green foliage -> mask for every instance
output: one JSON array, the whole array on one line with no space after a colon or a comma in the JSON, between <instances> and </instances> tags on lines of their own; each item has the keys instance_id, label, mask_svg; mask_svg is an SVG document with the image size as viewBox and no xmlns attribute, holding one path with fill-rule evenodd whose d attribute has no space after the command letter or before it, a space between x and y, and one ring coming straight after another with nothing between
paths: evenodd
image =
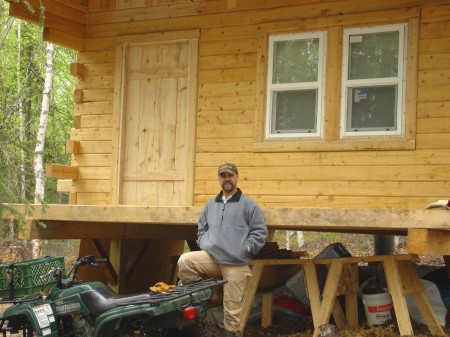
<instances>
[{"instance_id":1,"label":"green foliage","mask_svg":"<svg viewBox=\"0 0 450 337\"><path fill-rule=\"evenodd\" d=\"M33 159L37 130L41 109L45 71L46 44L42 39L42 27L8 17L8 3L0 0L0 159L0 227L4 212L12 212L17 219L23 219L23 215L12 207L13 203L28 204L33 203L35 181ZM70 164L70 156L65 153L65 144L73 124L73 101L74 79L69 75L70 64L75 58L75 52L55 45L54 73L49 112L49 119L45 143L44 156L44 164L49 163ZM67 202L67 197L56 192L56 181L49 179L46 183L44 203L60 203ZM15 0L22 2L32 11L33 10L27 0ZM41 7L41 18L45 12Z\"/></svg>"}]
</instances>

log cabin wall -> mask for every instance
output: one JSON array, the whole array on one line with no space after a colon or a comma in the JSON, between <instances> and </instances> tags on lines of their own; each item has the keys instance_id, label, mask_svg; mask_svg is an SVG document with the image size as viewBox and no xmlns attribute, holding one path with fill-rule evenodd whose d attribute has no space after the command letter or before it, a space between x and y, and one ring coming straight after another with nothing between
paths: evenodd
<instances>
[{"instance_id":1,"label":"log cabin wall","mask_svg":"<svg viewBox=\"0 0 450 337\"><path fill-rule=\"evenodd\" d=\"M111 182L115 168L113 146L115 131L114 102L118 68L116 63L118 46L128 40L154 40L169 34L175 39L187 32L198 31L198 64L196 84L195 135L194 168L190 179L194 180L192 205L200 206L219 190L216 175L216 166L225 161L235 162L240 170L240 188L264 207L406 208L422 208L429 202L448 197L450 152L450 4L446 1L429 1L407 0L387 2L383 0L358 1L271 0L142 1L124 0L109 1L89 0L86 19L84 49L76 60L84 69L77 82L75 119L77 123L70 140L79 142L78 153L73 155L72 165L79 167L78 181L59 181L59 190L70 192L72 204L111 204ZM344 28L372 26L398 23L408 23L408 61L406 93L406 129L403 137L386 137L341 139L339 135L341 94L342 33ZM264 127L268 37L272 34L313 32L324 31L327 35L327 47L324 88L325 92L323 131L322 139L264 140Z\"/></svg>"}]
</instances>

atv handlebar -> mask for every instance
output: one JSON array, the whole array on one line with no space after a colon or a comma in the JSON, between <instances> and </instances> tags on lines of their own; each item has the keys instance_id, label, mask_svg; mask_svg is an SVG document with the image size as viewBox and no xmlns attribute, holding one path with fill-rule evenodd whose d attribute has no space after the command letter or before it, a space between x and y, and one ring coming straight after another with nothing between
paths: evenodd
<instances>
[{"instance_id":1,"label":"atv handlebar","mask_svg":"<svg viewBox=\"0 0 450 337\"><path fill-rule=\"evenodd\" d=\"M77 259L74 265L66 277L64 274L63 269L59 268L52 268L49 272L45 274L40 276L40 278L44 278L54 274L57 283L56 287L63 289L69 288L78 283L83 281L77 281L77 274L79 266L88 265L94 267L98 266L98 264L107 262L107 259L96 259L94 255L89 255ZM45 288L47 284L42 287Z\"/></svg>"}]
</instances>

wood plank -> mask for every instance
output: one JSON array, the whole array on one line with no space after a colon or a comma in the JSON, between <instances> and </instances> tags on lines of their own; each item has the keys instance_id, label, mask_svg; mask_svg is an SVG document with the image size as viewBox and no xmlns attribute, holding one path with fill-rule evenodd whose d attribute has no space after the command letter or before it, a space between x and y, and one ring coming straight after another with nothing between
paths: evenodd
<instances>
[{"instance_id":1,"label":"wood plank","mask_svg":"<svg viewBox=\"0 0 450 337\"><path fill-rule=\"evenodd\" d=\"M419 209L415 210L359 209L293 208L262 208L263 213L267 226L274 229L291 229L296 230L300 229L326 231L331 230L346 230L350 229L356 232L369 229L375 230L385 230L418 228L443 230L448 228L449 211L441 210L427 210ZM166 206L168 207L134 206L55 205L46 205L45 209L40 205L33 205L34 209L29 217L34 219L88 222L95 222L99 221L108 222L151 224L159 224L163 223L169 226L175 224L196 226L198 218L203 207ZM20 211L24 206L16 205ZM297 219L302 219L301 224Z\"/></svg>"},{"instance_id":2,"label":"wood plank","mask_svg":"<svg viewBox=\"0 0 450 337\"><path fill-rule=\"evenodd\" d=\"M78 179L81 180L109 180L111 175L111 168L109 167L79 167L78 175Z\"/></svg>"},{"instance_id":3,"label":"wood plank","mask_svg":"<svg viewBox=\"0 0 450 337\"><path fill-rule=\"evenodd\" d=\"M98 88L105 89L110 89L114 88L114 77L112 76L97 76L93 77L90 77L82 81L78 80L76 80L75 86L77 90L85 90ZM79 104L83 102L78 102L78 104Z\"/></svg>"},{"instance_id":4,"label":"wood plank","mask_svg":"<svg viewBox=\"0 0 450 337\"><path fill-rule=\"evenodd\" d=\"M69 192L71 193L84 192L105 193L110 192L110 180L79 180L75 181L71 180L58 180L57 187L57 192Z\"/></svg>"},{"instance_id":5,"label":"wood plank","mask_svg":"<svg viewBox=\"0 0 450 337\"><path fill-rule=\"evenodd\" d=\"M446 53L450 52L450 37L442 37L444 38L422 39L421 40L419 50L419 54L429 54Z\"/></svg>"},{"instance_id":6,"label":"wood plank","mask_svg":"<svg viewBox=\"0 0 450 337\"><path fill-rule=\"evenodd\" d=\"M450 65L449 63L449 68L447 69L441 65L441 69L437 69L423 70L419 71L418 75L418 79L422 87L423 86L434 86L439 84L439 83L443 84L447 83L450 77Z\"/></svg>"},{"instance_id":7,"label":"wood plank","mask_svg":"<svg viewBox=\"0 0 450 337\"><path fill-rule=\"evenodd\" d=\"M449 19L441 21L435 22L428 22L421 24L421 37L424 38L439 38L446 37L450 36L450 24L448 20Z\"/></svg>"},{"instance_id":8,"label":"wood plank","mask_svg":"<svg viewBox=\"0 0 450 337\"><path fill-rule=\"evenodd\" d=\"M416 113L418 97L418 78L417 80L419 45L420 33L420 22L418 17L408 19L407 46L408 50L406 64L406 76L407 80L405 86L405 115L404 138L408 140L415 140L417 129Z\"/></svg>"},{"instance_id":9,"label":"wood plank","mask_svg":"<svg viewBox=\"0 0 450 337\"><path fill-rule=\"evenodd\" d=\"M68 140L66 143L65 150L67 154L78 154L79 152L79 148L80 144L78 141Z\"/></svg>"},{"instance_id":10,"label":"wood plank","mask_svg":"<svg viewBox=\"0 0 450 337\"><path fill-rule=\"evenodd\" d=\"M305 183L305 181L279 181L275 180L263 180L241 181L240 185L246 194L257 195L267 195L270 191L270 196L267 196L267 200L273 198L274 203L277 196L300 196L304 197L308 196L312 197L323 196L333 197L337 196L360 197L376 197L380 196L387 197L421 197L428 198L429 202L424 202L423 207L434 200L430 199L430 195L440 195L445 196L450 186L450 182L395 182L385 181L381 182L377 181L373 182L361 181L328 181L312 180ZM209 194L217 192L218 183L215 180L210 182L202 181L195 183L197 194Z\"/></svg>"},{"instance_id":11,"label":"wood plank","mask_svg":"<svg viewBox=\"0 0 450 337\"><path fill-rule=\"evenodd\" d=\"M110 200L110 194L108 193L76 193L76 204L81 205L108 205Z\"/></svg>"},{"instance_id":12,"label":"wood plank","mask_svg":"<svg viewBox=\"0 0 450 337\"><path fill-rule=\"evenodd\" d=\"M75 114L79 115L88 114L113 114L112 101L108 101L110 102L84 102L76 104L75 105Z\"/></svg>"},{"instance_id":13,"label":"wood plank","mask_svg":"<svg viewBox=\"0 0 450 337\"><path fill-rule=\"evenodd\" d=\"M418 101L422 102L445 101L449 101L450 99L450 83L449 85L447 81L445 84L433 86L422 86L419 88L418 95ZM450 39L449 37L448 43L450 44Z\"/></svg>"},{"instance_id":14,"label":"wood plank","mask_svg":"<svg viewBox=\"0 0 450 337\"><path fill-rule=\"evenodd\" d=\"M395 165L450 165L450 149L445 150L418 150L413 152L397 151L346 152L337 153L335 152L325 153L309 152L283 153L234 153L229 155L235 159L231 160L236 163L239 167L244 166L251 167L288 166L292 167L305 166L309 166L313 164L324 166L341 166L364 165L370 166L379 165L392 165L395 161ZM214 163L219 163L223 161L223 154L209 153L199 153L196 157L197 167L207 167L212 169ZM213 125L217 122L215 113L214 118L208 119L204 117L206 121L210 120Z\"/></svg>"},{"instance_id":15,"label":"wood plank","mask_svg":"<svg viewBox=\"0 0 450 337\"><path fill-rule=\"evenodd\" d=\"M74 166L59 165L57 164L47 163L45 169L45 171L46 177L50 178L65 179L71 179L75 180L78 179L79 168Z\"/></svg>"},{"instance_id":16,"label":"wood plank","mask_svg":"<svg viewBox=\"0 0 450 337\"><path fill-rule=\"evenodd\" d=\"M70 66L70 74L75 77L82 78L83 78L84 74L84 65L80 63L76 62L72 62Z\"/></svg>"},{"instance_id":17,"label":"wood plank","mask_svg":"<svg viewBox=\"0 0 450 337\"><path fill-rule=\"evenodd\" d=\"M409 316L406 300L403 294L401 284L401 280L400 276L394 256L389 256L391 257L386 257L383 263L384 267L384 271L390 295L391 295L395 312L396 318L401 336L408 336L413 335L413 331L411 323Z\"/></svg>"},{"instance_id":18,"label":"wood plank","mask_svg":"<svg viewBox=\"0 0 450 337\"><path fill-rule=\"evenodd\" d=\"M437 134L446 133L449 129L450 131L450 116L447 118L432 118L418 119L417 124L417 132L421 134Z\"/></svg>"},{"instance_id":19,"label":"wood plank","mask_svg":"<svg viewBox=\"0 0 450 337\"><path fill-rule=\"evenodd\" d=\"M198 107L199 111L208 110L218 110L227 111L244 110L254 108L255 102L255 96L245 96L243 95L238 97L215 97L214 99L200 98L198 100Z\"/></svg>"},{"instance_id":20,"label":"wood plank","mask_svg":"<svg viewBox=\"0 0 450 337\"><path fill-rule=\"evenodd\" d=\"M196 135L197 139L202 139L207 138L205 139L217 138L217 135L226 135L228 131L229 133L230 127L233 131L233 136L239 138L248 138L252 137L253 133L253 124L237 124L233 125L227 124L222 125L220 124L210 124L208 125L198 126L197 133Z\"/></svg>"},{"instance_id":21,"label":"wood plank","mask_svg":"<svg viewBox=\"0 0 450 337\"><path fill-rule=\"evenodd\" d=\"M314 330L313 337L318 337L320 333L319 327L324 324L328 324L331 314L332 309L335 303L336 297L336 291L338 286L342 271L343 266L343 262L339 259L335 259L331 264L328 271L322 296L322 300L319 315L317 321L318 322Z\"/></svg>"},{"instance_id":22,"label":"wood plank","mask_svg":"<svg viewBox=\"0 0 450 337\"><path fill-rule=\"evenodd\" d=\"M98 141L92 140L94 141L82 141L78 142L79 144L79 152L75 154L78 154L84 155L87 154L111 154L112 150L112 141Z\"/></svg>"},{"instance_id":23,"label":"wood plank","mask_svg":"<svg viewBox=\"0 0 450 337\"><path fill-rule=\"evenodd\" d=\"M226 153L241 152L251 152L253 145L253 138L232 138L234 139L226 138L222 139L196 139L196 152Z\"/></svg>"},{"instance_id":24,"label":"wood plank","mask_svg":"<svg viewBox=\"0 0 450 337\"><path fill-rule=\"evenodd\" d=\"M342 49L342 37L343 30L341 26L330 27L328 31L327 44L326 48L327 52L325 74L326 72L325 91L325 103L324 114L325 114L323 130L324 134L324 139L329 141L338 140L339 136L340 106L341 86L340 75L341 77Z\"/></svg>"},{"instance_id":25,"label":"wood plank","mask_svg":"<svg viewBox=\"0 0 450 337\"><path fill-rule=\"evenodd\" d=\"M210 56L200 55L199 62L201 69L214 69L233 68L237 68L252 67L256 66L256 53L252 52L234 53L227 53L223 56L223 49L219 49L221 54L217 55Z\"/></svg>"},{"instance_id":26,"label":"wood plank","mask_svg":"<svg viewBox=\"0 0 450 337\"><path fill-rule=\"evenodd\" d=\"M425 255L450 255L450 230L429 230L416 228L408 229L407 246L407 250L413 253ZM448 224L450 225L450 218Z\"/></svg>"},{"instance_id":27,"label":"wood plank","mask_svg":"<svg viewBox=\"0 0 450 337\"><path fill-rule=\"evenodd\" d=\"M111 155L109 154L80 154L78 155L73 155L72 158L72 166L81 166L90 167L94 166L99 167L111 167Z\"/></svg>"},{"instance_id":28,"label":"wood plank","mask_svg":"<svg viewBox=\"0 0 450 337\"><path fill-rule=\"evenodd\" d=\"M249 65L254 65L256 60L254 53L257 49L258 41L255 36L254 38L244 39L227 40L217 41L205 42L201 44L199 52L200 60L204 57L209 56L219 56L217 60L219 62L223 60L220 55L225 55L222 57L230 57L234 54L238 54L242 57L249 59L242 65L245 66L245 63L249 63Z\"/></svg>"},{"instance_id":29,"label":"wood plank","mask_svg":"<svg viewBox=\"0 0 450 337\"><path fill-rule=\"evenodd\" d=\"M242 300L242 308L240 320L240 324L239 331L243 332L247 323L248 318L252 307L255 294L264 268L263 264L258 262L255 260L253 264L251 269L252 275L249 277L243 299Z\"/></svg>"},{"instance_id":30,"label":"wood plank","mask_svg":"<svg viewBox=\"0 0 450 337\"><path fill-rule=\"evenodd\" d=\"M198 112L197 117L197 126L215 124L240 124L238 123L247 124L252 124L253 118L254 110L243 110L241 111L235 111L231 114L224 114L223 111L204 111ZM248 153L247 156L252 156L252 154ZM197 155L205 155L201 153ZM242 154L237 154L235 155L239 156ZM207 155L212 155L211 153Z\"/></svg>"},{"instance_id":31,"label":"wood plank","mask_svg":"<svg viewBox=\"0 0 450 337\"><path fill-rule=\"evenodd\" d=\"M84 73L85 73L84 77L87 79L90 77L94 77L103 76L101 77L110 76L114 76L115 64L111 62L111 59L107 60L103 62L96 59L91 61L93 63L85 63L84 66L85 70ZM109 51L103 55L101 52L90 53L93 54L101 54L98 58L102 58L110 55Z\"/></svg>"},{"instance_id":32,"label":"wood plank","mask_svg":"<svg viewBox=\"0 0 450 337\"><path fill-rule=\"evenodd\" d=\"M87 38L94 38L92 48L103 40L97 39L120 35L124 30L129 31L133 34L138 34L148 31L186 30L193 27L207 29L217 27L217 36L213 38L206 37L204 41L213 41L222 39L233 40L250 37L255 37L261 30L272 31L290 31L294 30L307 31L315 30L329 26L340 25L352 26L370 23L375 24L380 24L404 21L412 17L418 17L420 13L419 8L414 5L401 8L381 8L377 10L360 12L356 10L349 13L328 13L331 15L323 15L327 10L325 5L320 15L309 17L301 14L305 11L297 6L293 9L299 11L296 15L287 17L284 12L278 16L271 10L265 11L260 18L254 18L255 11L250 15L234 12L208 15L202 14L202 20L198 20L198 16L191 16L185 17L181 20L161 19L134 21L131 26L128 21L111 24L87 25ZM217 26L217 22L223 22L228 25L225 30L223 25ZM111 41L107 44L111 47L106 49L112 49ZM248 29L249 25L254 28ZM355 4L356 8L360 4ZM242 35L238 34L242 30Z\"/></svg>"},{"instance_id":33,"label":"wood plank","mask_svg":"<svg viewBox=\"0 0 450 337\"><path fill-rule=\"evenodd\" d=\"M199 70L199 83L215 83L234 82L251 81L255 81L256 77L256 67L246 67L244 68L237 68L205 70Z\"/></svg>"},{"instance_id":34,"label":"wood plank","mask_svg":"<svg viewBox=\"0 0 450 337\"><path fill-rule=\"evenodd\" d=\"M45 5L46 18L48 13L57 16L58 16L67 21L74 21L81 24L85 25L85 18L87 10L86 0L74 0L72 1L56 0L45 1L44 7ZM43 3L39 0L27 0L37 11ZM15 1L7 0L13 5Z\"/></svg>"},{"instance_id":35,"label":"wood plank","mask_svg":"<svg viewBox=\"0 0 450 337\"><path fill-rule=\"evenodd\" d=\"M398 165L399 166L376 166L370 167L358 165L346 166L344 170L337 171L335 167L312 165L308 167L299 166L294 172L291 168L285 167L268 167L263 170L255 167L245 167L239 172L242 177L252 177L252 181L266 181L269 177L282 176L285 181L303 181L316 180L318 176L324 181L394 181L398 182L403 181L430 181L430 171L427 165L414 167ZM448 181L448 167L437 167L433 169L433 180L445 182ZM202 177L209 177L209 180L217 180L215 172L210 169L204 168L197 168L197 173Z\"/></svg>"},{"instance_id":36,"label":"wood plank","mask_svg":"<svg viewBox=\"0 0 450 337\"><path fill-rule=\"evenodd\" d=\"M428 53L424 52L424 53L419 54L419 69L422 70L437 70L446 69L450 68L450 54L449 52L443 53Z\"/></svg>"},{"instance_id":37,"label":"wood plank","mask_svg":"<svg viewBox=\"0 0 450 337\"><path fill-rule=\"evenodd\" d=\"M306 208L329 208L333 207L337 208L362 209L378 209L383 208L390 209L394 208L397 209L420 208L429 203L430 198L420 197L372 197L368 198L364 196L320 196L273 196L267 197L260 194L247 194L263 208L288 208L290 207L297 208L301 205ZM194 206L202 206L217 193L217 188L211 188L210 194L204 195L196 195L194 199L195 201ZM403 236L407 233L401 230ZM244 188L244 192L248 190Z\"/></svg>"},{"instance_id":38,"label":"wood plank","mask_svg":"<svg viewBox=\"0 0 450 337\"><path fill-rule=\"evenodd\" d=\"M145 19L148 20L153 19L170 17L191 16L203 12L202 5L203 7L203 1L190 1L189 3L171 4L166 4L155 6L151 6L143 8L128 8L120 10L107 12L108 16L103 12L92 12L90 16L87 19L87 25L93 25L105 23L115 23L127 21L137 21Z\"/></svg>"},{"instance_id":39,"label":"wood plank","mask_svg":"<svg viewBox=\"0 0 450 337\"><path fill-rule=\"evenodd\" d=\"M109 115L82 115L80 119L80 128L111 128L113 125L113 121L112 123L113 116L108 114Z\"/></svg>"},{"instance_id":40,"label":"wood plank","mask_svg":"<svg viewBox=\"0 0 450 337\"><path fill-rule=\"evenodd\" d=\"M56 28L45 27L43 31L43 41L50 42L71 49L78 51L84 50L84 39L76 37L72 32L61 31Z\"/></svg>"},{"instance_id":41,"label":"wood plank","mask_svg":"<svg viewBox=\"0 0 450 337\"><path fill-rule=\"evenodd\" d=\"M414 140L402 139L386 139L378 138L374 139L364 138L359 138L358 140L352 139L341 139L337 141L311 140L303 139L302 140L300 145L298 140L278 140L263 142L256 142L252 145L255 152L285 152L308 151L319 151L323 152L332 151L362 151L385 150L412 150L416 148L416 143Z\"/></svg>"},{"instance_id":42,"label":"wood plank","mask_svg":"<svg viewBox=\"0 0 450 337\"><path fill-rule=\"evenodd\" d=\"M110 63L111 61L115 59L115 51L113 50L104 50L100 51L87 51L79 52L77 55L77 62L79 62L86 65L93 64L101 65Z\"/></svg>"},{"instance_id":43,"label":"wood plank","mask_svg":"<svg viewBox=\"0 0 450 337\"><path fill-rule=\"evenodd\" d=\"M205 97L236 96L242 95L246 96L256 94L256 85L254 81L241 81L239 82L217 83L204 83L200 85L199 90L199 97Z\"/></svg>"},{"instance_id":44,"label":"wood plank","mask_svg":"<svg viewBox=\"0 0 450 337\"><path fill-rule=\"evenodd\" d=\"M263 293L262 296L262 306L261 313L262 311L261 321L261 325L264 329L272 325L273 315L273 295L272 291L267 293Z\"/></svg>"},{"instance_id":45,"label":"wood plank","mask_svg":"<svg viewBox=\"0 0 450 337\"><path fill-rule=\"evenodd\" d=\"M55 28L59 27L59 29L64 31L67 33L80 37L84 36L85 26L84 28L85 14L75 10L69 10L71 14L68 18L66 14L69 9L61 7L61 5L56 11L50 3L50 11L48 8L46 3L45 8L45 26ZM21 2L10 1L9 10L10 16L16 17L35 24L40 24L40 7L41 5L38 1L32 0L29 3L34 2L32 6L34 10L34 14Z\"/></svg>"},{"instance_id":46,"label":"wood plank","mask_svg":"<svg viewBox=\"0 0 450 337\"><path fill-rule=\"evenodd\" d=\"M83 101L81 102L100 102L104 101L109 102L113 100L113 97L114 93L112 89L106 88L97 88L93 89L86 89L82 90L82 97Z\"/></svg>"},{"instance_id":47,"label":"wood plank","mask_svg":"<svg viewBox=\"0 0 450 337\"><path fill-rule=\"evenodd\" d=\"M450 133L446 132L448 133L432 134L417 134L416 136L417 148L418 150L425 149L448 149L448 145L450 142Z\"/></svg>"},{"instance_id":48,"label":"wood plank","mask_svg":"<svg viewBox=\"0 0 450 337\"><path fill-rule=\"evenodd\" d=\"M418 104L417 111L417 117L420 118L436 118L449 117L450 106L450 102L423 102Z\"/></svg>"},{"instance_id":49,"label":"wood plank","mask_svg":"<svg viewBox=\"0 0 450 337\"><path fill-rule=\"evenodd\" d=\"M75 129L71 131L71 132L70 136L71 140L84 141L93 141L91 140L103 141L101 140L111 141L112 137L112 132L111 128L105 128L100 128L77 129Z\"/></svg>"}]
</instances>

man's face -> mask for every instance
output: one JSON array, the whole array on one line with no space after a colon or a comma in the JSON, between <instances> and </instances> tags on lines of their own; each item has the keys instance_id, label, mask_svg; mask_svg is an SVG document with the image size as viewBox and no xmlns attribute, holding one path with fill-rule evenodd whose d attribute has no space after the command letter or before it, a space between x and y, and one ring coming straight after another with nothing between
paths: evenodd
<instances>
[{"instance_id":1,"label":"man's face","mask_svg":"<svg viewBox=\"0 0 450 337\"><path fill-rule=\"evenodd\" d=\"M234 174L227 172L222 172L219 176L219 182L221 186L224 193L225 194L229 194L234 193L237 187L237 183L239 178L238 174Z\"/></svg>"}]
</instances>

